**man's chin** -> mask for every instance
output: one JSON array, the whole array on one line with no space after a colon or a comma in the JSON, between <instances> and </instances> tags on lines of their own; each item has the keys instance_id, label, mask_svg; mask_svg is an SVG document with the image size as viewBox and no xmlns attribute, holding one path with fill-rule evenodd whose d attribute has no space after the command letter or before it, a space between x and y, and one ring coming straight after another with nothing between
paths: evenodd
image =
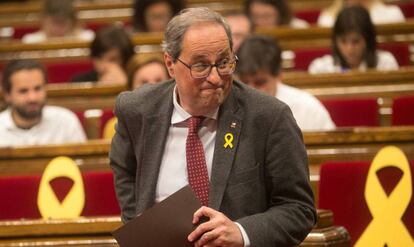
<instances>
[{"instance_id":1,"label":"man's chin","mask_svg":"<svg viewBox=\"0 0 414 247\"><path fill-rule=\"evenodd\" d=\"M20 117L24 119L31 120L36 119L41 117L42 113L42 108L35 110L29 110L18 108L15 109L17 113Z\"/></svg>"}]
</instances>

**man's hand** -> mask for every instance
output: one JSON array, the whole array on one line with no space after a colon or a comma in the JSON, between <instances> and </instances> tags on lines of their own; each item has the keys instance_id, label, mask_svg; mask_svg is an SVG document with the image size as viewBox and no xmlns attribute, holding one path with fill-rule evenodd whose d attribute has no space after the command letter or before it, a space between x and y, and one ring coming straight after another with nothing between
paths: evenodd
<instances>
[{"instance_id":1,"label":"man's hand","mask_svg":"<svg viewBox=\"0 0 414 247\"><path fill-rule=\"evenodd\" d=\"M230 247L243 247L244 245L243 238L238 226L232 221L223 214L222 213L207 207L203 206L194 213L193 220L193 224L197 224L203 216L208 217L210 221L200 224L188 237L189 242L194 242L195 247L211 247L215 246Z\"/></svg>"}]
</instances>

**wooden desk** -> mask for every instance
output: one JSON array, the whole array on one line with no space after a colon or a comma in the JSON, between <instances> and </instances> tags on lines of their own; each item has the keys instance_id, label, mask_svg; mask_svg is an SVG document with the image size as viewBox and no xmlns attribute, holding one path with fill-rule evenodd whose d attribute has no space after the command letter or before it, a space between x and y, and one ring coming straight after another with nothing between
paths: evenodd
<instances>
[{"instance_id":1,"label":"wooden desk","mask_svg":"<svg viewBox=\"0 0 414 247\"><path fill-rule=\"evenodd\" d=\"M77 1L74 6L77 11L79 21L85 23L105 23L109 24L117 21L126 22L131 22L134 13L133 6L133 0L112 0L108 1ZM39 25L41 17L42 5L41 1L31 1L29 2L0 4L0 27L30 26L31 27ZM206 6L218 12L223 12L229 10L242 9L243 4L243 0L220 0L187 0L187 6L190 7Z\"/></svg>"},{"instance_id":2,"label":"wooden desk","mask_svg":"<svg viewBox=\"0 0 414 247\"><path fill-rule=\"evenodd\" d=\"M384 72L380 71L356 72L341 74L331 74L311 75L307 73L288 72L283 75L283 82L289 85L306 90L320 99L347 98L351 99L358 98L377 98L379 106L381 126L389 126L391 123L392 106L393 98L405 95L414 95L414 68L408 67L395 71ZM121 92L128 89L123 86L119 86L97 85L93 83L59 83L59 84L47 84L48 104L65 107L75 111L82 111L90 109L113 109L116 96ZM88 118L86 129L93 130L96 126L98 119ZM5 105L1 92L0 95L0 109L4 109ZM90 137L98 137L91 134Z\"/></svg>"},{"instance_id":3,"label":"wooden desk","mask_svg":"<svg viewBox=\"0 0 414 247\"><path fill-rule=\"evenodd\" d=\"M49 84L46 86L47 94L47 101L49 105L53 105L65 107L75 111L79 110L96 109L112 109L114 106L116 97L119 93L127 90L126 86L110 85L97 85L94 83L59 83L55 84ZM4 109L6 105L2 94L0 91L0 109Z\"/></svg>"},{"instance_id":4,"label":"wooden desk","mask_svg":"<svg viewBox=\"0 0 414 247\"><path fill-rule=\"evenodd\" d=\"M51 42L36 44L23 44L17 41L0 42L0 62L8 61L12 58L26 58L49 59L52 57L65 57L68 52L64 53L66 49L89 48L89 42L73 41ZM277 28L258 29L256 33L268 35L272 37L277 38L283 50L291 50L307 48L326 47L330 47L331 39L331 28L312 27L305 29L294 29L287 27L279 27ZM414 20L409 20L403 23L377 25L378 40L380 43L393 42L414 42ZM160 50L160 45L163 39L163 33L141 33L133 36L133 43L138 46L150 45L154 45L154 50ZM46 58L44 51L48 51Z\"/></svg>"},{"instance_id":5,"label":"wooden desk","mask_svg":"<svg viewBox=\"0 0 414 247\"><path fill-rule=\"evenodd\" d=\"M32 220L6 221L0 222L0 247L25 246L99 246L118 246L111 235L111 232L122 225L119 217L104 217L100 218L83 218L71 220ZM342 227L332 225L333 219L332 211L322 210L318 210L318 223L300 246L304 247L313 246L330 246L341 247L350 246L350 240L347 231Z\"/></svg>"},{"instance_id":6,"label":"wooden desk","mask_svg":"<svg viewBox=\"0 0 414 247\"><path fill-rule=\"evenodd\" d=\"M360 128L342 129L334 131L324 132L304 132L304 139L308 154L311 184L316 196L318 193L318 189L320 165L325 162L332 161L346 161L372 160L378 151L383 147L389 145L394 145L400 147L405 153L409 160L414 160L414 126L409 127L394 127ZM50 145L30 147L0 149L0 176L10 175L35 174L40 174L48 163L55 157L63 155L71 157L79 166L82 171L100 170L107 171L110 169L109 165L108 154L110 147L110 141L106 140L96 140L81 144L59 145Z\"/></svg>"},{"instance_id":7,"label":"wooden desk","mask_svg":"<svg viewBox=\"0 0 414 247\"><path fill-rule=\"evenodd\" d=\"M391 126L392 105L393 98L406 95L414 95L414 70L411 66L406 68L401 68L396 71L390 71L386 72L382 71L353 72L341 74L327 74L311 75L307 73L295 72L289 73L285 73L283 77L283 82L287 84L307 91L321 100L327 99L340 98L356 99L357 98L376 98L379 105L380 126Z\"/></svg>"},{"instance_id":8,"label":"wooden desk","mask_svg":"<svg viewBox=\"0 0 414 247\"><path fill-rule=\"evenodd\" d=\"M78 165L81 171L110 171L108 156L110 148L110 140L93 140L86 143L59 145L42 145L30 147L14 148L0 148L0 176L13 175L26 175L41 174L44 170L47 164L54 158L60 156L67 156L73 159Z\"/></svg>"}]
</instances>

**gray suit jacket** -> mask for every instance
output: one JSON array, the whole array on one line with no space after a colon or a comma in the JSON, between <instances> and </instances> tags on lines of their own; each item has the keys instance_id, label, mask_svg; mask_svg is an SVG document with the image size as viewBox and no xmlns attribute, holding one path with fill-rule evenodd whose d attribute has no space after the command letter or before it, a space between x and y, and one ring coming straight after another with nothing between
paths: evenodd
<instances>
[{"instance_id":1,"label":"gray suit jacket","mask_svg":"<svg viewBox=\"0 0 414 247\"><path fill-rule=\"evenodd\" d=\"M210 188L209 207L221 211L229 218L240 223L247 232L252 246L265 247L296 245L304 239L316 221L316 217L313 201L313 196L309 183L309 176L306 151L303 144L302 135L288 107L273 97L267 96L234 80L230 94L219 110L218 124L212 168ZM121 207L123 220L127 221L154 205L157 180L173 109L172 97L175 81L147 86L135 91L122 93L117 99L115 110L118 120L110 154L110 163L114 172L116 192ZM229 132L233 134L233 148L224 148L225 141L224 136ZM236 127L232 129L231 124L236 122Z\"/></svg>"}]
</instances>

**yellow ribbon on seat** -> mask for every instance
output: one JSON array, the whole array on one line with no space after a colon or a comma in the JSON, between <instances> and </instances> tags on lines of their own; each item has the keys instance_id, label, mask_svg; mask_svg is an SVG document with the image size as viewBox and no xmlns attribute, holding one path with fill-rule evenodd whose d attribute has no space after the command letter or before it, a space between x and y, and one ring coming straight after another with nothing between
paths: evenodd
<instances>
[{"instance_id":1,"label":"yellow ribbon on seat","mask_svg":"<svg viewBox=\"0 0 414 247\"><path fill-rule=\"evenodd\" d=\"M109 120L108 120L104 127L103 134L103 138L106 139L112 139L115 134L115 126L117 122L117 118L115 117L113 117Z\"/></svg>"},{"instance_id":2,"label":"yellow ribbon on seat","mask_svg":"<svg viewBox=\"0 0 414 247\"><path fill-rule=\"evenodd\" d=\"M61 156L53 159L47 166L41 178L37 200L38 207L41 214L42 218L46 219L53 218L75 218L80 216L85 204L85 197L83 180L79 169L76 163L68 157ZM58 177L67 177L73 180L73 186L61 203L56 196L49 182Z\"/></svg>"},{"instance_id":3,"label":"yellow ribbon on seat","mask_svg":"<svg viewBox=\"0 0 414 247\"><path fill-rule=\"evenodd\" d=\"M361 236L356 242L355 247L383 247L386 243L388 247L405 247L414 246L414 242L408 230L402 221L402 217L410 202L412 194L412 178L409 164L404 154L399 148L393 146L389 146L380 150L374 159L369 170L365 188L365 199L373 218ZM402 177L388 197L384 191L377 175L377 171L385 167L395 167L400 169L403 173Z\"/></svg>"}]
</instances>

